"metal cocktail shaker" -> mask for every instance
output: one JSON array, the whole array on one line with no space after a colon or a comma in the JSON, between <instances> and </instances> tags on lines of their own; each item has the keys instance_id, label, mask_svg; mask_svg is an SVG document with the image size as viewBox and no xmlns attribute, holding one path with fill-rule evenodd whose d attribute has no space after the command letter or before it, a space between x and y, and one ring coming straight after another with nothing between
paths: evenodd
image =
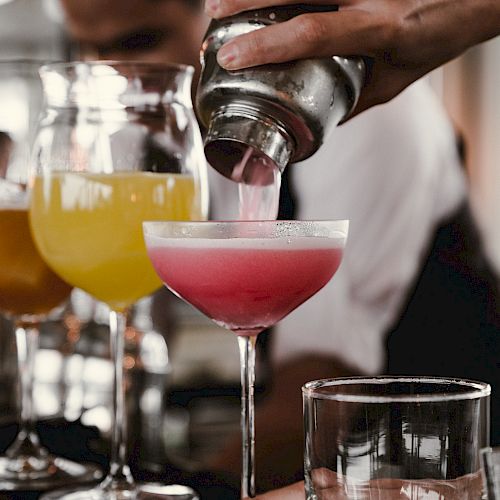
<instances>
[{"instance_id":1,"label":"metal cocktail shaker","mask_svg":"<svg viewBox=\"0 0 500 500\"><path fill-rule=\"evenodd\" d=\"M361 57L338 57L309 59L232 71L226 71L217 64L216 55L219 48L231 38L309 12L336 10L336 7L293 5L244 12L231 17L212 21L209 26L201 50L202 71L196 97L196 105L199 118L208 131L205 140L205 152L208 162L223 175L234 178L233 171L237 165L246 161L250 146L257 165L276 165L281 172L288 163L303 160L312 155L320 147L327 133L350 113L356 104L364 80L365 66ZM252 176L240 177L236 180L254 183ZM260 183L272 182L272 174L267 181L260 176Z\"/></svg>"}]
</instances>

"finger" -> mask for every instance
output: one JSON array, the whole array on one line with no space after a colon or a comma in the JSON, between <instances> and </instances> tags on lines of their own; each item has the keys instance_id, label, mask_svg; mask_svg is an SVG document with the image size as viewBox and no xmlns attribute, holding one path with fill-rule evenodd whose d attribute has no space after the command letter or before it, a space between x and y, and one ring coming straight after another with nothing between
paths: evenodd
<instances>
[{"instance_id":1,"label":"finger","mask_svg":"<svg viewBox=\"0 0 500 500\"><path fill-rule=\"evenodd\" d=\"M370 56L382 41L377 36L377 25L372 16L356 9L339 12L317 13L300 15L288 21L265 27L234 38L225 44L218 52L217 58L220 65L227 69L232 70L272 63L276 63L311 57L329 57L333 55L357 55Z\"/></svg>"},{"instance_id":2,"label":"finger","mask_svg":"<svg viewBox=\"0 0 500 500\"><path fill-rule=\"evenodd\" d=\"M210 17L219 18L230 16L242 12L261 8L278 6L283 5L296 5L298 0L205 0L205 11ZM307 4L314 5L332 5L333 2L336 5L342 5L355 4L357 0L338 0L334 2L331 0L309 0Z\"/></svg>"}]
</instances>

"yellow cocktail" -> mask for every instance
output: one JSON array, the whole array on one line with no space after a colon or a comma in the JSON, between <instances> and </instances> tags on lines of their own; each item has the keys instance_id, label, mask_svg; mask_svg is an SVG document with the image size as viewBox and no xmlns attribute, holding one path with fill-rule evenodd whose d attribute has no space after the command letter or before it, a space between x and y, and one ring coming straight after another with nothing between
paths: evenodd
<instances>
[{"instance_id":1,"label":"yellow cocktail","mask_svg":"<svg viewBox=\"0 0 500 500\"><path fill-rule=\"evenodd\" d=\"M69 283L86 291L115 310L121 312L138 299L153 292L161 284L147 256L142 233L142 222L146 220L197 220L203 218L199 191L192 176L180 174L132 171L107 174L56 172L44 177L35 177L33 186L30 214L33 235L41 253L52 268Z\"/></svg>"}]
</instances>

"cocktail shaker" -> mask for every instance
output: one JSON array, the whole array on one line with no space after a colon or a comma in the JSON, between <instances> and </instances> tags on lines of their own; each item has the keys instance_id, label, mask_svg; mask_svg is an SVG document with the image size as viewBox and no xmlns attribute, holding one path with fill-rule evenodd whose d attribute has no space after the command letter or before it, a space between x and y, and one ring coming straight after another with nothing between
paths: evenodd
<instances>
[{"instance_id":1,"label":"cocktail shaker","mask_svg":"<svg viewBox=\"0 0 500 500\"><path fill-rule=\"evenodd\" d=\"M246 160L251 147L254 166L276 165L281 172L290 162L302 161L317 151L331 128L347 117L354 107L359 97L365 74L365 64L361 57L331 57L299 60L287 63L275 64L228 72L217 64L216 55L220 47L233 37L276 23L282 22L304 13L337 9L331 6L308 6L300 4L248 11L226 18L212 21L209 26L201 50L202 70L196 97L196 107L199 118L207 130L204 143L205 152L208 162L223 175L242 182L263 184L272 182L273 176L236 176L235 172Z\"/></svg>"}]
</instances>

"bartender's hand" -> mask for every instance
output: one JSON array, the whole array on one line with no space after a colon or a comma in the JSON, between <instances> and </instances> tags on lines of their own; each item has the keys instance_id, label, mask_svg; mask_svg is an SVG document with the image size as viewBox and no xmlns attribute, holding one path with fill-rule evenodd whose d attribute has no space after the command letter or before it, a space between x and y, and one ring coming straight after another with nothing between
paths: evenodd
<instances>
[{"instance_id":1,"label":"bartender's hand","mask_svg":"<svg viewBox=\"0 0 500 500\"><path fill-rule=\"evenodd\" d=\"M359 55L371 57L373 63L367 76L367 83L354 114L391 99L413 82L433 69L452 59L470 47L500 34L500 0L309 0L309 4L338 4L339 12L326 12L300 15L286 22L269 26L238 37L225 44L218 52L218 62L227 69L237 69L269 63L275 63L309 57L340 55ZM205 9L208 15L215 18L227 17L238 12L276 5L293 4L298 0L206 0Z\"/></svg>"}]
</instances>

